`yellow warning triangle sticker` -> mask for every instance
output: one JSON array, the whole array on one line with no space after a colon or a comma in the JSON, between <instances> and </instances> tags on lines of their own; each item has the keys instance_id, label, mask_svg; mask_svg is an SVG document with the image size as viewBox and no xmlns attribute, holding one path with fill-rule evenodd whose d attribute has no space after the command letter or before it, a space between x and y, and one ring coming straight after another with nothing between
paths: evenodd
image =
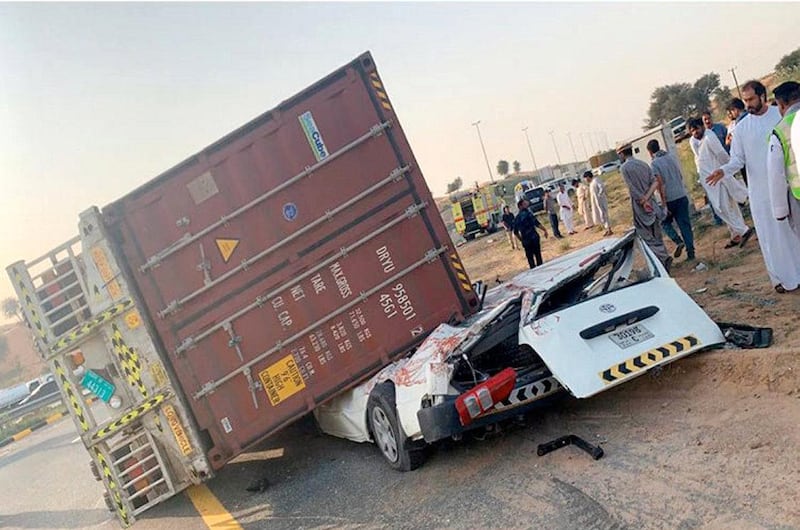
<instances>
[{"instance_id":1,"label":"yellow warning triangle sticker","mask_svg":"<svg viewBox=\"0 0 800 530\"><path fill-rule=\"evenodd\" d=\"M239 239L215 239L216 244L220 252L222 258L225 263L229 261L231 257L238 245L240 241Z\"/></svg>"}]
</instances>

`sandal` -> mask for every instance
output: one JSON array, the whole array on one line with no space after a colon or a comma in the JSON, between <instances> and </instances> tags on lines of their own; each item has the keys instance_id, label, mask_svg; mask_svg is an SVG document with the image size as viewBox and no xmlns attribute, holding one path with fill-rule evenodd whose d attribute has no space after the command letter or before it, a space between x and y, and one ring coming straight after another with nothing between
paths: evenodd
<instances>
[{"instance_id":1,"label":"sandal","mask_svg":"<svg viewBox=\"0 0 800 530\"><path fill-rule=\"evenodd\" d=\"M754 229L751 227L749 227L746 233L741 236L741 241L739 244L740 248L744 246L754 233Z\"/></svg>"},{"instance_id":2,"label":"sandal","mask_svg":"<svg viewBox=\"0 0 800 530\"><path fill-rule=\"evenodd\" d=\"M724 247L725 249L729 249L740 245L741 244L741 240L742 238L737 239L731 239Z\"/></svg>"},{"instance_id":3,"label":"sandal","mask_svg":"<svg viewBox=\"0 0 800 530\"><path fill-rule=\"evenodd\" d=\"M780 294L784 294L788 292L781 284L779 284L774 287L774 288L776 292Z\"/></svg>"}]
</instances>

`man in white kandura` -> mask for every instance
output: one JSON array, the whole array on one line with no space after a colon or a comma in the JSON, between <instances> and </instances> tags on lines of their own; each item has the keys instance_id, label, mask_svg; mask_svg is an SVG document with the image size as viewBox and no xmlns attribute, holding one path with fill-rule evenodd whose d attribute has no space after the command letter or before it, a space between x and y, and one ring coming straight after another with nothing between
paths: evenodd
<instances>
[{"instance_id":1,"label":"man in white kandura","mask_svg":"<svg viewBox=\"0 0 800 530\"><path fill-rule=\"evenodd\" d=\"M779 221L773 216L767 177L767 167L768 139L774 128L782 120L778 108L768 105L765 86L757 81L749 81L742 88L742 97L749 114L737 124L731 145L731 158L729 162L711 174L706 180L710 183L715 183L745 167L747 171L750 208L766 268L773 286L778 294L797 289L800 284L800 238L792 229L788 220Z\"/></svg>"},{"instance_id":2,"label":"man in white kandura","mask_svg":"<svg viewBox=\"0 0 800 530\"><path fill-rule=\"evenodd\" d=\"M573 215L573 204L566 191L563 183L558 185L559 192L556 198L558 204L560 208L560 215L569 235L577 233L574 228Z\"/></svg>"},{"instance_id":3,"label":"man in white kandura","mask_svg":"<svg viewBox=\"0 0 800 530\"><path fill-rule=\"evenodd\" d=\"M589 187L591 208L593 223L601 225L605 228L604 236L608 236L613 235L609 215L607 198L602 181L599 176L596 179L591 171L587 171L583 174L583 178Z\"/></svg>"},{"instance_id":4,"label":"man in white kandura","mask_svg":"<svg viewBox=\"0 0 800 530\"><path fill-rule=\"evenodd\" d=\"M590 193L588 185L582 182L578 179L573 179L572 184L576 191L577 205L578 213L583 216L584 222L584 230L588 230L593 227L590 199Z\"/></svg>"},{"instance_id":5,"label":"man in white kandura","mask_svg":"<svg viewBox=\"0 0 800 530\"><path fill-rule=\"evenodd\" d=\"M743 246L749 240L753 233L753 229L746 225L738 204L747 201L748 193L746 187L732 176L728 176L713 184L706 182L706 178L721 166L728 163L730 158L713 131L705 128L701 119L694 118L689 120L687 127L691 135L690 146L694 154L700 182L703 187L716 214L723 220L730 230L731 238L724 248L731 248L737 246Z\"/></svg>"}]
</instances>

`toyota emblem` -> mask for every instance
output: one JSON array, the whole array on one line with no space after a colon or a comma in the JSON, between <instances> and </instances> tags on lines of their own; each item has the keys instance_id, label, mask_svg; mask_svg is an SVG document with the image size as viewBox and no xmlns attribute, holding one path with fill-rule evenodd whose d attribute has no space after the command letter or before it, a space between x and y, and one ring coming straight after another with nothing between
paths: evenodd
<instances>
[{"instance_id":1,"label":"toyota emblem","mask_svg":"<svg viewBox=\"0 0 800 530\"><path fill-rule=\"evenodd\" d=\"M616 311L616 307L612 304L602 304L599 308L600 311L604 313L612 313Z\"/></svg>"}]
</instances>

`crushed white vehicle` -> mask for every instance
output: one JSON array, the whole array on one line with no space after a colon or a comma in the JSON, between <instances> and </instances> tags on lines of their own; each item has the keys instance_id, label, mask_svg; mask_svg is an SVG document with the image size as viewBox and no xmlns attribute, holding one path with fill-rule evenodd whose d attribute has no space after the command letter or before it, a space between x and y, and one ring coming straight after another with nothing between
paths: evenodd
<instances>
[{"instance_id":1,"label":"crushed white vehicle","mask_svg":"<svg viewBox=\"0 0 800 530\"><path fill-rule=\"evenodd\" d=\"M483 309L459 325L441 324L411 355L391 364L369 380L313 411L322 432L359 442L374 441L392 468L408 471L424 463L426 445L512 417L554 395L566 392L577 398L587 398L694 352L726 342L721 330L670 276L649 248L632 231L621 237L602 240L524 273L483 293Z\"/></svg>"}]
</instances>

